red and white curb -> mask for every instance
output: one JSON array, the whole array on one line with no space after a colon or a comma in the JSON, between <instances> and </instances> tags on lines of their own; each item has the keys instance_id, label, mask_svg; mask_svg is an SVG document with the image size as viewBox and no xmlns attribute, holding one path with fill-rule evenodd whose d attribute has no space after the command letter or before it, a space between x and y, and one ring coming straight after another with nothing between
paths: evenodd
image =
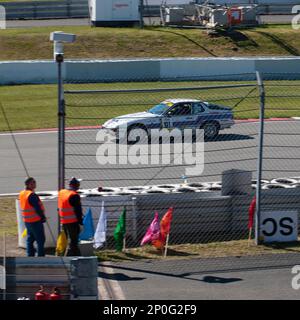
<instances>
[{"instance_id":1,"label":"red and white curb","mask_svg":"<svg viewBox=\"0 0 300 320\"><path fill-rule=\"evenodd\" d=\"M293 118L271 118L265 119L265 122L274 122L285 121L289 121L300 120L300 116L299 118L295 117ZM240 119L234 120L236 124L237 123L247 123L251 122L255 123L260 121L259 119L255 119L249 118L251 119Z\"/></svg>"}]
</instances>

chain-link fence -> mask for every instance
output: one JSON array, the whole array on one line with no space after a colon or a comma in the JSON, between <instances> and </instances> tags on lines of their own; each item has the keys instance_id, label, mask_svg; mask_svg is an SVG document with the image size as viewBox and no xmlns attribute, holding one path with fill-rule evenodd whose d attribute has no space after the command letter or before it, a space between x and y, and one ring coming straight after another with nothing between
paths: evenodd
<instances>
[{"instance_id":1,"label":"chain-link fence","mask_svg":"<svg viewBox=\"0 0 300 320\"><path fill-rule=\"evenodd\" d=\"M249 206L257 187L257 164L259 156L259 134L260 94L255 74L243 74L231 80L212 80L178 81L129 82L97 83L68 83L65 87L66 117L66 178L73 176L82 178L82 200L85 210L91 207L95 227L98 221L103 200L108 219L107 242L98 254L107 254L114 249L113 233L124 205L127 209L126 249L149 253L151 257L161 255L148 247L140 247L140 243L156 212L161 219L170 206L174 208L169 243L173 257L181 256L178 252L184 248L187 256L205 258L234 257L242 255L254 255L253 259L257 264L266 262L267 253L287 253L285 245L277 247L267 245L256 247L248 242ZM265 106L261 212L283 211L296 215L296 220L288 216L287 220L276 222L264 218L265 236L276 231L283 237L296 227L298 222L299 206L300 122L292 118L300 116L299 93L299 75L263 74L266 97ZM187 151L194 157L191 163L184 162L185 149L176 149L173 143L161 141L155 150L149 138L151 130L180 128L182 132L187 129L201 129L204 136L204 167L198 174L186 175L188 168L194 167L199 154L190 146ZM127 124L126 142L132 129L139 129L138 134L132 136L137 143L116 143L121 124ZM285 264L295 261L286 255L273 255L275 260L269 259L270 264L283 260ZM294 253L298 255L298 245L289 241ZM114 138L102 140L104 131ZM171 156L164 162L162 156L167 153ZM216 259L215 264L222 264L221 260Z\"/></svg>"}]
</instances>

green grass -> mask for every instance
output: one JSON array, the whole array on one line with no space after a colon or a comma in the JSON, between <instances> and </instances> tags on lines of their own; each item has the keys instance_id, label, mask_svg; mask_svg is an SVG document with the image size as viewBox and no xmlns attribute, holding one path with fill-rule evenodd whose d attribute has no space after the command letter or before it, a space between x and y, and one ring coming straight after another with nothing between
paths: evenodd
<instances>
[{"instance_id":1,"label":"green grass","mask_svg":"<svg viewBox=\"0 0 300 320\"><path fill-rule=\"evenodd\" d=\"M16 236L17 234L16 210L15 207L15 198L0 198L0 222L1 220L0 227L0 232L6 231L5 232L8 237L9 236Z\"/></svg>"},{"instance_id":2,"label":"green grass","mask_svg":"<svg viewBox=\"0 0 300 320\"><path fill-rule=\"evenodd\" d=\"M65 55L69 58L129 58L178 57L276 55L298 55L300 51L300 38L297 31L292 29L290 25L282 26L273 25L257 28L245 29L229 34L220 32L217 36L209 36L204 30L192 29L186 30L155 27L149 27L142 30L135 28L91 28L87 26L71 27L58 27L20 28L0 30L0 60L39 59L52 59L52 44L49 40L49 33L59 28L63 31L76 33L78 37L76 43L65 46ZM205 100L224 104L232 107L244 96L249 92L249 89L224 89L194 92L195 91L142 94L119 94L67 96L67 126L88 125L98 125L106 119L119 115L133 112L142 111L164 99L180 97L199 98ZM0 100L13 130L57 127L57 102L55 85L25 85L23 86L0 86ZM267 99L266 117L281 117L300 116L299 89L299 82L286 82L289 86L277 88L268 88L268 96L277 96ZM164 83L151 83L79 85L71 87L91 89L145 88L212 85L216 82ZM258 118L258 102L255 91L235 108L235 118ZM4 120L2 112L0 112L0 131L9 130ZM217 82L221 85L225 83Z\"/></svg>"},{"instance_id":3,"label":"green grass","mask_svg":"<svg viewBox=\"0 0 300 320\"><path fill-rule=\"evenodd\" d=\"M205 30L193 29L176 29L156 27L147 27L142 30L138 28L92 28L88 26L63 26L31 28L19 28L0 30L0 41L1 45L0 60L45 59L52 59L53 44L49 41L49 33L59 29L65 32L75 33L78 37L75 43L65 45L65 54L67 58L95 58L99 59L128 58L179 57L249 56L290 55L300 55L300 40L297 30L293 30L290 25L271 25L267 26L240 30L229 34L221 32L217 35L208 35Z\"/></svg>"},{"instance_id":4,"label":"green grass","mask_svg":"<svg viewBox=\"0 0 300 320\"><path fill-rule=\"evenodd\" d=\"M230 257L236 257L252 255L260 256L266 254L271 254L300 253L300 246L299 242L283 243L273 243L257 246L254 243L253 239L248 246L248 240L235 240L237 241L216 242L204 244L189 244L191 243L169 246L167 259L172 260L184 259L201 258ZM149 245L148 246L127 249L123 252L117 252L114 250L100 250L94 252L100 261L132 261L149 259L162 260L166 259L163 256L161 251Z\"/></svg>"},{"instance_id":5,"label":"green grass","mask_svg":"<svg viewBox=\"0 0 300 320\"><path fill-rule=\"evenodd\" d=\"M256 89L249 95L251 88L235 88L227 89L216 89L197 91L174 91L150 93L123 93L66 95L67 126L75 126L98 125L102 123L107 119L120 115L145 110L157 103L168 98L195 98L218 103L232 107L238 104L234 109L236 119L258 118L259 112L259 102ZM57 85L19 85L15 86L0 86L0 99L12 130L21 130L39 128L52 128L57 126ZM300 116L300 98L299 91L300 81L266 82L267 97L265 118ZM203 82L197 81L193 82L168 82L134 83L90 84L65 85L67 89L89 90L128 89L195 87L230 84L234 82ZM8 128L0 109L0 131L7 131Z\"/></svg>"}]
</instances>

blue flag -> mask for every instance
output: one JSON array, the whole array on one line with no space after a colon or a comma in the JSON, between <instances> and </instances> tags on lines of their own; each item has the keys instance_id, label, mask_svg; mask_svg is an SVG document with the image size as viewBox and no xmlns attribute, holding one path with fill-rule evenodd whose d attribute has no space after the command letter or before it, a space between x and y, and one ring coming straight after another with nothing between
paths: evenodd
<instances>
[{"instance_id":1,"label":"blue flag","mask_svg":"<svg viewBox=\"0 0 300 320\"><path fill-rule=\"evenodd\" d=\"M92 216L92 212L90 208L88 208L87 212L83 220L83 230L80 234L79 237L80 240L91 240L94 236L94 229Z\"/></svg>"}]
</instances>

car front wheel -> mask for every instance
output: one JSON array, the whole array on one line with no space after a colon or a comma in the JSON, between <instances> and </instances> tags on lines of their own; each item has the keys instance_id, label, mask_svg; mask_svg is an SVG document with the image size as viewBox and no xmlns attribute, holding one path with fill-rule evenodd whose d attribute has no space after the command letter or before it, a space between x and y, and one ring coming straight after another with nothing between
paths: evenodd
<instances>
[{"instance_id":1,"label":"car front wheel","mask_svg":"<svg viewBox=\"0 0 300 320\"><path fill-rule=\"evenodd\" d=\"M135 126L128 129L127 138L127 143L130 144L134 144L138 142L142 144L148 144L149 140L148 132L147 132L146 128L138 126Z\"/></svg>"}]
</instances>

